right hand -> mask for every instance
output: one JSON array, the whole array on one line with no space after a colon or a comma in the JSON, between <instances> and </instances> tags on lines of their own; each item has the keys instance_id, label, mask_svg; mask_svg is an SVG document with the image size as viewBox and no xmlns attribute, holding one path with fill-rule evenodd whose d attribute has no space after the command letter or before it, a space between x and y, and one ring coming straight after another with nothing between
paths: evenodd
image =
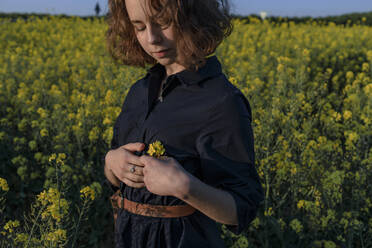
<instances>
[{"instance_id":1,"label":"right hand","mask_svg":"<svg viewBox=\"0 0 372 248\"><path fill-rule=\"evenodd\" d=\"M111 150L106 154L105 159L105 163L108 168L117 179L123 182L130 187L139 188L145 187L144 181L143 170L144 166L139 159L139 156L132 153L136 151L141 152L146 146L142 143L136 142L138 143L129 143L120 147L116 149ZM136 165L134 174L129 170L134 166L132 165Z\"/></svg>"}]
</instances>

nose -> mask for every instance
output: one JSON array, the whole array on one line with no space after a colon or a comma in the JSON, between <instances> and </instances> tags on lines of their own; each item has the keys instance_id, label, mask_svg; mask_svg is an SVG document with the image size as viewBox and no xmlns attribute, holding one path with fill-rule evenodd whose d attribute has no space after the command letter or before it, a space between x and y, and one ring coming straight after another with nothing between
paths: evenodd
<instances>
[{"instance_id":1,"label":"nose","mask_svg":"<svg viewBox=\"0 0 372 248\"><path fill-rule=\"evenodd\" d=\"M151 44L155 44L160 42L162 38L162 36L161 32L158 27L157 27L154 25L149 25L149 28L147 30L148 34L147 32L148 42Z\"/></svg>"}]
</instances>

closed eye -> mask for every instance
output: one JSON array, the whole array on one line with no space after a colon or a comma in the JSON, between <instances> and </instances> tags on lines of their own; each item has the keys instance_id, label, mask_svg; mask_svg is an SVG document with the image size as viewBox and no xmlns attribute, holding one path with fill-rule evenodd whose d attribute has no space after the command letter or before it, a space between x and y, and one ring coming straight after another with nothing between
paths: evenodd
<instances>
[{"instance_id":1,"label":"closed eye","mask_svg":"<svg viewBox=\"0 0 372 248\"><path fill-rule=\"evenodd\" d=\"M135 27L136 30L139 31L144 31L146 29L144 27L142 28Z\"/></svg>"},{"instance_id":2,"label":"closed eye","mask_svg":"<svg viewBox=\"0 0 372 248\"><path fill-rule=\"evenodd\" d=\"M170 24L164 24L154 23L152 24L159 27L163 30L164 30L168 28L169 28ZM137 32L138 31L143 31L147 28L145 27L141 27L135 24L133 24Z\"/></svg>"}]
</instances>

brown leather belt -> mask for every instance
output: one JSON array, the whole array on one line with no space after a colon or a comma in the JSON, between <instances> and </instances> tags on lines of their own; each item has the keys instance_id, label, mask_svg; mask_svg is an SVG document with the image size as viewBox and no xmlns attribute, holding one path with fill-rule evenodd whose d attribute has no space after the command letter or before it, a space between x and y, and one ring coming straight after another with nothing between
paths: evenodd
<instances>
[{"instance_id":1,"label":"brown leather belt","mask_svg":"<svg viewBox=\"0 0 372 248\"><path fill-rule=\"evenodd\" d=\"M114 210L114 218L116 223L117 211L119 208L123 208L132 213L145 216L171 218L181 217L190 215L196 211L196 209L189 205L179 205L173 206L155 205L145 204L134 202L120 196L120 189L115 194L110 197L111 203Z\"/></svg>"}]
</instances>

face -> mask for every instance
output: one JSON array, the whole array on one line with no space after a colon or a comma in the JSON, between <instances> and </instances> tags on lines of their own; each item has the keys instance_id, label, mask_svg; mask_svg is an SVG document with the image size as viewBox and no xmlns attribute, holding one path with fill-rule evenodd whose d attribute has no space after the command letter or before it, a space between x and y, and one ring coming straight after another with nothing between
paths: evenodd
<instances>
[{"instance_id":1,"label":"face","mask_svg":"<svg viewBox=\"0 0 372 248\"><path fill-rule=\"evenodd\" d=\"M178 62L180 57L177 52L177 45L173 29L173 25L167 26L163 26L150 20L150 19L147 13L149 13L147 3L146 5L146 0L125 0L127 11L134 28L137 39L144 51L165 67L168 75L178 72L186 68Z\"/></svg>"}]
</instances>

